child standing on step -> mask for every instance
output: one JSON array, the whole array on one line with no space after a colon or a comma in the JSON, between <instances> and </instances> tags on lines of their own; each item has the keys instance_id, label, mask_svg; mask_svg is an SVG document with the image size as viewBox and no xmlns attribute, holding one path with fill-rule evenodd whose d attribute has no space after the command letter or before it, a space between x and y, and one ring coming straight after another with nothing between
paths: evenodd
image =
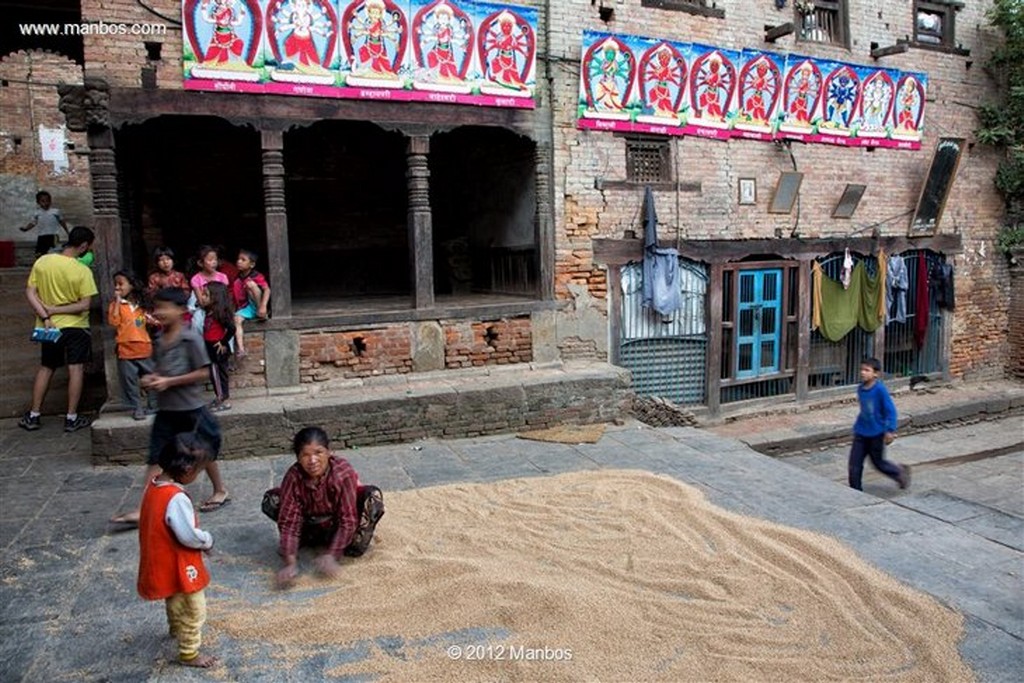
<instances>
[{"instance_id":1,"label":"child standing on step","mask_svg":"<svg viewBox=\"0 0 1024 683\"><path fill-rule=\"evenodd\" d=\"M229 369L228 365L231 354L231 341L235 334L234 309L227 287L219 282L209 282L204 290L199 290L199 298L205 313L203 335L207 353L211 361L210 374L216 397L210 408L214 413L230 409Z\"/></svg>"},{"instance_id":2,"label":"child standing on step","mask_svg":"<svg viewBox=\"0 0 1024 683\"><path fill-rule=\"evenodd\" d=\"M137 586L140 596L148 600L164 600L170 633L178 642L179 662L186 666L209 668L218 662L213 656L200 654L202 629L206 616L205 589L210 580L202 553L213 548L213 538L208 532L198 528L198 519L191 499L183 487L193 482L202 471L210 455L210 447L194 434L185 433L167 443L159 455L160 474L147 482L142 501L139 522L139 568Z\"/></svg>"},{"instance_id":3,"label":"child standing on step","mask_svg":"<svg viewBox=\"0 0 1024 683\"><path fill-rule=\"evenodd\" d=\"M188 279L181 271L175 270L174 251L168 247L158 246L153 250L153 259L155 268L150 274L148 279L147 294L150 298L159 290L167 287L180 288L188 295L191 290Z\"/></svg>"},{"instance_id":4,"label":"child standing on step","mask_svg":"<svg viewBox=\"0 0 1024 683\"><path fill-rule=\"evenodd\" d=\"M205 289L209 282L219 282L227 286L229 282L228 276L218 270L219 258L216 248L210 245L203 245L198 252L195 262L196 271L189 281L192 291L192 296L189 301L188 309L191 316L191 322L194 329L201 334L204 329L204 311L199 299L199 292Z\"/></svg>"},{"instance_id":5,"label":"child standing on step","mask_svg":"<svg viewBox=\"0 0 1024 683\"><path fill-rule=\"evenodd\" d=\"M118 360L118 370L124 399L132 411L133 420L143 420L149 412L156 408L153 393L147 392L144 406L140 383L141 378L155 370L151 359L152 343L147 328L148 319L143 300L143 286L141 281L128 271L118 271L113 278L116 299L109 304L107 312L107 323L116 328L116 352Z\"/></svg>"},{"instance_id":6,"label":"child standing on step","mask_svg":"<svg viewBox=\"0 0 1024 683\"><path fill-rule=\"evenodd\" d=\"M907 489L910 481L910 466L897 464L885 459L885 447L894 440L897 427L897 410L888 391L880 379L881 363L877 358L866 358L861 362L860 373L862 382L857 389L860 411L853 428L853 442L849 456L848 467L849 486L857 490L862 490L862 477L865 456L869 458L876 469L896 481L901 489Z\"/></svg>"}]
</instances>

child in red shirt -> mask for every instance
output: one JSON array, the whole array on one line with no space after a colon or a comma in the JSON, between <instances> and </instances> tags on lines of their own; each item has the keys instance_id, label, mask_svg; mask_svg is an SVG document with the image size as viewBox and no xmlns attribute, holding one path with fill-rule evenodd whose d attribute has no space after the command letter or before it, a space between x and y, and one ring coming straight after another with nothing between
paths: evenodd
<instances>
[{"instance_id":1,"label":"child in red shirt","mask_svg":"<svg viewBox=\"0 0 1024 683\"><path fill-rule=\"evenodd\" d=\"M224 284L217 282L209 282L205 288L197 291L200 302L205 312L203 331L203 337L211 363L210 372L216 398L209 408L216 412L230 409L229 364L231 353L231 341L235 334L234 317L234 309L228 289Z\"/></svg>"},{"instance_id":2,"label":"child in red shirt","mask_svg":"<svg viewBox=\"0 0 1024 683\"><path fill-rule=\"evenodd\" d=\"M210 448L196 435L181 433L161 451L159 459L163 472L148 483L143 496L139 522L140 559L137 587L140 596L149 600L165 600L167 617L171 635L177 639L180 664L208 669L218 661L210 655L200 655L201 631L206 618L205 589L210 579L202 554L213 547L213 539L209 533L198 528L198 520L191 499L182 487L193 482L204 469Z\"/></svg>"}]
</instances>

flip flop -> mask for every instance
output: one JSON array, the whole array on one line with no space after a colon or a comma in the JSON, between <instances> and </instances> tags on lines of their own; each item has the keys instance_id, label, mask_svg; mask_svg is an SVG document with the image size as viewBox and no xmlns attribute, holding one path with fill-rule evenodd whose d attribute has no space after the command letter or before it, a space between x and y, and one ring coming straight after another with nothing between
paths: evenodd
<instances>
[{"instance_id":1,"label":"flip flop","mask_svg":"<svg viewBox=\"0 0 1024 683\"><path fill-rule=\"evenodd\" d=\"M228 497L220 501L207 501L201 504L199 508L201 512L209 512L218 510L230 504L232 498Z\"/></svg>"},{"instance_id":2,"label":"flip flop","mask_svg":"<svg viewBox=\"0 0 1024 683\"><path fill-rule=\"evenodd\" d=\"M121 533L136 530L139 526L138 520L126 519L124 515L118 515L108 521L110 533Z\"/></svg>"}]
</instances>

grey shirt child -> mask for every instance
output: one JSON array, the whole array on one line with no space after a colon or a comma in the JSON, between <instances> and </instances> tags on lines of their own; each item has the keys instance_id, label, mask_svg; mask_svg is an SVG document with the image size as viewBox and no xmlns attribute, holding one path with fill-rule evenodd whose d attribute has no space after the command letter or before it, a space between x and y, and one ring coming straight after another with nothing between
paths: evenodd
<instances>
[{"instance_id":1,"label":"grey shirt child","mask_svg":"<svg viewBox=\"0 0 1024 683\"><path fill-rule=\"evenodd\" d=\"M34 225L38 231L39 236L55 235L59 236L61 233L61 225L62 217L61 212L57 209L52 207L45 210L41 209L34 214L33 221Z\"/></svg>"},{"instance_id":2,"label":"grey shirt child","mask_svg":"<svg viewBox=\"0 0 1024 683\"><path fill-rule=\"evenodd\" d=\"M184 325L177 336L169 345L162 336L157 338L154 348L154 358L156 365L156 372L159 376L170 377L181 376L210 365L210 361L202 338L194 331ZM191 383L186 385L175 386L158 393L158 410L163 411L188 411L198 409L205 404L202 394L202 383Z\"/></svg>"}]
</instances>

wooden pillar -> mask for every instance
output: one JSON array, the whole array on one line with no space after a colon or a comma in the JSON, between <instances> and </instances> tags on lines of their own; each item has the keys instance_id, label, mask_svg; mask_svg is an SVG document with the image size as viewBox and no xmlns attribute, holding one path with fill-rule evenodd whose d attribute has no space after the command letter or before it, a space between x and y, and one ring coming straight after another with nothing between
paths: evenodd
<instances>
[{"instance_id":1,"label":"wooden pillar","mask_svg":"<svg viewBox=\"0 0 1024 683\"><path fill-rule=\"evenodd\" d=\"M283 152L283 132L279 130L263 130L261 135L263 187L267 251L267 269L272 290L272 310L275 318L290 318L292 314L292 306L287 217L286 209Z\"/></svg>"},{"instance_id":2,"label":"wooden pillar","mask_svg":"<svg viewBox=\"0 0 1024 683\"><path fill-rule=\"evenodd\" d=\"M811 261L804 259L800 259L798 274L797 331L797 341L798 345L796 375L796 398L798 402L807 400L809 392L809 358L811 331L810 327L811 323L812 292L811 285Z\"/></svg>"},{"instance_id":3,"label":"wooden pillar","mask_svg":"<svg viewBox=\"0 0 1024 683\"><path fill-rule=\"evenodd\" d=\"M89 147L89 164L93 209L93 227L96 237L93 248L95 258L94 273L99 291L100 307L103 311L102 302L108 302L114 299L112 278L114 273L126 266L124 255L124 242L119 208L114 136L112 129L107 127L90 127L87 136ZM108 403L120 404L121 392L117 364L114 330L111 326L103 324L102 329L104 367Z\"/></svg>"},{"instance_id":4,"label":"wooden pillar","mask_svg":"<svg viewBox=\"0 0 1024 683\"><path fill-rule=\"evenodd\" d=\"M622 330L622 299L621 276L622 266L616 264L607 266L608 288L608 301L609 336L610 362L615 365L619 364L621 356Z\"/></svg>"},{"instance_id":5,"label":"wooden pillar","mask_svg":"<svg viewBox=\"0 0 1024 683\"><path fill-rule=\"evenodd\" d=\"M413 288L413 306L418 309L430 308L434 306L432 215L429 199L429 174L428 159L430 139L425 135L416 135L409 138L407 148L407 166L408 210L407 218L410 258L411 280Z\"/></svg>"},{"instance_id":6,"label":"wooden pillar","mask_svg":"<svg viewBox=\"0 0 1024 683\"><path fill-rule=\"evenodd\" d=\"M707 336L708 342L706 379L707 405L711 416L716 416L720 413L721 391L722 335L722 316L723 294L722 290L723 274L723 264L719 262L713 262L710 268L710 285L708 289L708 327Z\"/></svg>"},{"instance_id":7,"label":"wooden pillar","mask_svg":"<svg viewBox=\"0 0 1024 683\"><path fill-rule=\"evenodd\" d=\"M535 236L538 258L538 296L543 300L552 300L554 296L554 204L552 192L552 145L538 143L535 147L534 157L535 163L536 229Z\"/></svg>"}]
</instances>

